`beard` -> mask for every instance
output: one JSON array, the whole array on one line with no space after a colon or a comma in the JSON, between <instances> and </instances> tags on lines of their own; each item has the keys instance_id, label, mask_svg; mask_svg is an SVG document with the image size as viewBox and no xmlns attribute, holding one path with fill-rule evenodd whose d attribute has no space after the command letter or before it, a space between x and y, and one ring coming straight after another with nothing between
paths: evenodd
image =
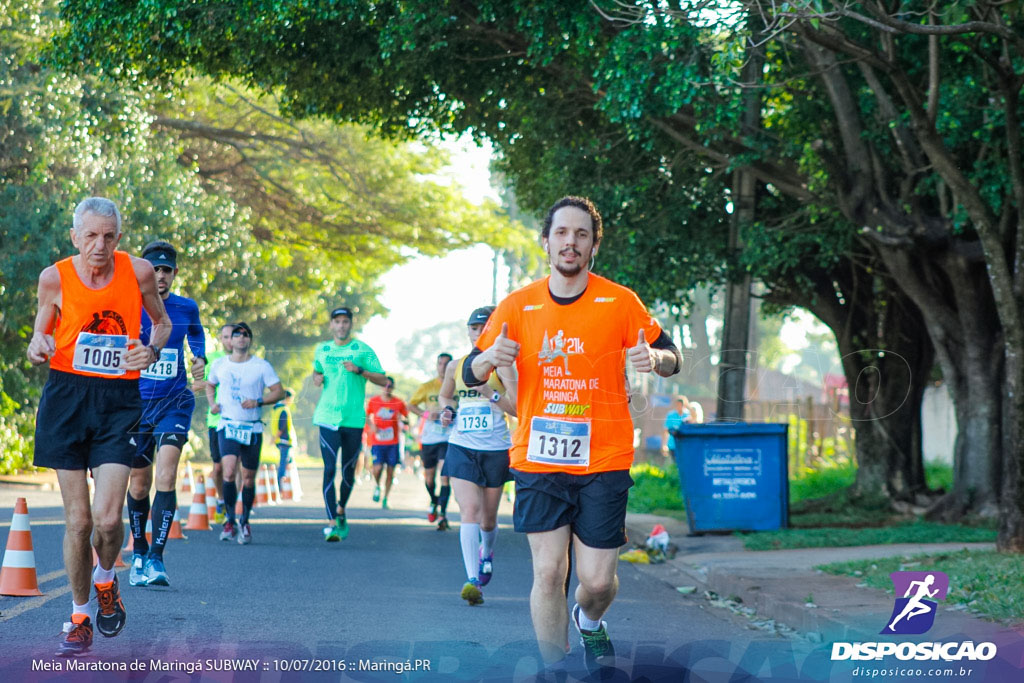
<instances>
[{"instance_id":1,"label":"beard","mask_svg":"<svg viewBox=\"0 0 1024 683\"><path fill-rule=\"evenodd\" d=\"M581 253L574 249L567 249L562 252L574 254L577 258L576 263L565 265L556 261L553 263L555 270L564 277L570 278L575 276L582 272L584 265L581 258Z\"/></svg>"}]
</instances>

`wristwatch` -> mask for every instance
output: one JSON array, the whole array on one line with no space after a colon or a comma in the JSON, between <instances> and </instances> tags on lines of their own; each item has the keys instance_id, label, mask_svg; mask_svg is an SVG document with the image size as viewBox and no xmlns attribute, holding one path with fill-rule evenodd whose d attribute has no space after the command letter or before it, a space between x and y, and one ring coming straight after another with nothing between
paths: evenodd
<instances>
[{"instance_id":1,"label":"wristwatch","mask_svg":"<svg viewBox=\"0 0 1024 683\"><path fill-rule=\"evenodd\" d=\"M500 392L496 391L495 390L490 399L490 402L495 403L496 403L501 399L502 395Z\"/></svg>"},{"instance_id":2,"label":"wristwatch","mask_svg":"<svg viewBox=\"0 0 1024 683\"><path fill-rule=\"evenodd\" d=\"M159 346L152 344L146 347L151 350L154 356L153 361L154 363L160 359L162 350Z\"/></svg>"}]
</instances>

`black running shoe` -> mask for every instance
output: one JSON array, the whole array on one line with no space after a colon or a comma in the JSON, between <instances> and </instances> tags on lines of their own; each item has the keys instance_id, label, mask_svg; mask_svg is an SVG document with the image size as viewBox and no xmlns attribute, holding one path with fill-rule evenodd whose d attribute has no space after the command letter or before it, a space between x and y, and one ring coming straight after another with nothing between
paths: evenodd
<instances>
[{"instance_id":1,"label":"black running shoe","mask_svg":"<svg viewBox=\"0 0 1024 683\"><path fill-rule=\"evenodd\" d=\"M592 675L598 675L609 672L609 667L613 666L615 657L614 648L607 633L606 622L601 621L599 629L593 631L582 629L579 624L580 606L575 604L572 611L572 622L580 634L585 653L585 662L588 672Z\"/></svg>"},{"instance_id":2,"label":"black running shoe","mask_svg":"<svg viewBox=\"0 0 1024 683\"><path fill-rule=\"evenodd\" d=\"M104 637L113 637L119 634L126 622L126 611L119 592L118 581L116 575L111 582L94 584L96 591L99 608L96 617L96 628Z\"/></svg>"},{"instance_id":3,"label":"black running shoe","mask_svg":"<svg viewBox=\"0 0 1024 683\"><path fill-rule=\"evenodd\" d=\"M93 642L93 628L90 618L83 614L73 614L70 622L65 623L62 632L64 636L56 655L63 657L74 657L87 654Z\"/></svg>"}]
</instances>

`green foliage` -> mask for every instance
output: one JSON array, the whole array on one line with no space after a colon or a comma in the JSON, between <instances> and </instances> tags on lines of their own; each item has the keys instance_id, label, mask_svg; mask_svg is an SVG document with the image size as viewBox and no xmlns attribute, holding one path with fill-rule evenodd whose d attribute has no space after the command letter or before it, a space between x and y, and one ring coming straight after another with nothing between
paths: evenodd
<instances>
[{"instance_id":1,"label":"green foliage","mask_svg":"<svg viewBox=\"0 0 1024 683\"><path fill-rule=\"evenodd\" d=\"M178 247L180 273L173 289L198 301L203 320L214 327L227 320L247 320L253 327L262 352L279 365L285 382L299 384L310 366L299 351L309 350L327 325L323 313L341 300L358 311L362 323L378 310L379 276L417 253L438 254L482 240L503 244L510 253L525 255L533 240L491 205L471 206L440 173L446 158L430 145L386 142L370 136L367 128L314 121L299 123L279 117L277 101L229 84L195 79L178 90L159 92L145 81L122 72L102 76L86 70L74 75L41 62L38 53L58 28L54 4L48 1L0 2L0 169L0 380L6 396L21 407L0 412L0 447L8 469L22 465L30 436L25 415L33 414L46 368L30 368L24 354L36 307L36 278L44 267L73 252L68 234L73 206L88 195L107 195L119 203L125 231L119 248L136 251L153 238L167 239Z\"/></svg>"},{"instance_id":2,"label":"green foliage","mask_svg":"<svg viewBox=\"0 0 1024 683\"><path fill-rule=\"evenodd\" d=\"M882 558L824 565L817 568L832 574L856 577L868 586L892 593L893 588L890 575L894 571L926 571L930 569L940 570L948 575L950 590L943 604L947 607L956 606L995 621L1016 622L1024 612L1024 585L1020 580L1024 567L1024 556L985 551L962 550L957 552L936 554L917 554L910 557Z\"/></svg>"},{"instance_id":3,"label":"green foliage","mask_svg":"<svg viewBox=\"0 0 1024 683\"><path fill-rule=\"evenodd\" d=\"M799 473L792 473L789 480L790 503L798 503L805 500L822 498L836 494L848 488L854 483L856 475L856 467L851 461L845 464L822 467L818 469L806 469Z\"/></svg>"},{"instance_id":4,"label":"green foliage","mask_svg":"<svg viewBox=\"0 0 1024 683\"><path fill-rule=\"evenodd\" d=\"M952 490L953 482L953 469L951 465L937 462L925 461L925 476L927 484L930 489L948 491Z\"/></svg>"},{"instance_id":5,"label":"green foliage","mask_svg":"<svg viewBox=\"0 0 1024 683\"><path fill-rule=\"evenodd\" d=\"M670 464L664 469L648 464L637 464L630 469L630 474L634 481L634 486L630 489L627 510L631 512L661 514L680 518L685 509L681 496L678 472L674 464Z\"/></svg>"},{"instance_id":6,"label":"green foliage","mask_svg":"<svg viewBox=\"0 0 1024 683\"><path fill-rule=\"evenodd\" d=\"M799 529L787 529L749 534L742 534L745 548L749 550L766 550L825 547L838 547L906 543L954 543L995 542L996 531L992 529L916 521L891 526L858 528L834 527Z\"/></svg>"}]
</instances>

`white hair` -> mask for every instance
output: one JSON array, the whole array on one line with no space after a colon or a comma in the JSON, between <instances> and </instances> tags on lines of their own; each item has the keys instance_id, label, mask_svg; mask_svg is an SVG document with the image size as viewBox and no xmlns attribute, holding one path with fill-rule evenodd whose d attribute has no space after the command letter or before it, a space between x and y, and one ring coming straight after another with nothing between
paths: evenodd
<instances>
[{"instance_id":1,"label":"white hair","mask_svg":"<svg viewBox=\"0 0 1024 683\"><path fill-rule=\"evenodd\" d=\"M88 213L103 217L112 217L116 218L117 234L121 235L121 215L115 203L107 198L99 197L90 197L81 201L75 208L73 218L73 227L77 233L81 231L83 216Z\"/></svg>"}]
</instances>

